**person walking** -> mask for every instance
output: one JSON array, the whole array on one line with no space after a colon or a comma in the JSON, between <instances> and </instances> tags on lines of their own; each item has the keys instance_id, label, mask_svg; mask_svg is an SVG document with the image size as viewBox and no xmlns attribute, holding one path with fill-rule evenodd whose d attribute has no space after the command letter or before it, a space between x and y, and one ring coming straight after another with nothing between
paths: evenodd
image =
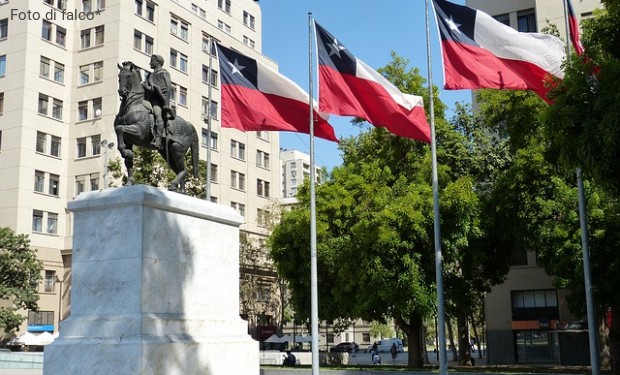
<instances>
[{"instance_id":1,"label":"person walking","mask_svg":"<svg viewBox=\"0 0 620 375\"><path fill-rule=\"evenodd\" d=\"M392 358L393 362L395 363L398 356L398 349L395 342L392 346L390 350L390 351Z\"/></svg>"}]
</instances>

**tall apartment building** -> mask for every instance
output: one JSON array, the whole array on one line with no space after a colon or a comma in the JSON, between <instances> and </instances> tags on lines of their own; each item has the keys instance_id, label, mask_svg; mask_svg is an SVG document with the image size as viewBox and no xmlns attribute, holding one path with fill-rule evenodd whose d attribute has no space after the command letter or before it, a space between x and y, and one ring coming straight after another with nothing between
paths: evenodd
<instances>
[{"instance_id":1,"label":"tall apartment building","mask_svg":"<svg viewBox=\"0 0 620 375\"><path fill-rule=\"evenodd\" d=\"M43 282L40 286L39 312L29 312L21 331L57 331L59 322L69 313L70 276L72 245L72 216L66 204L82 192L103 189L105 160L120 157L115 148L106 147L117 142L112 123L119 106L117 64L128 60L148 71L151 53L162 55L173 82L173 99L177 113L194 125L203 139L199 158L206 160L207 147L211 148L211 200L234 208L246 219L241 228L251 241L260 242L269 234L268 229L259 223L261 215L280 194L279 134L267 132L243 132L221 127L218 111L220 94L217 61L211 54L214 40L274 67L276 63L261 55L261 7L255 0L0 0L0 225L28 235L43 265ZM205 117L211 116L211 135L207 135ZM271 316L268 309L263 318L268 321Z\"/></svg>"},{"instance_id":2,"label":"tall apartment building","mask_svg":"<svg viewBox=\"0 0 620 375\"><path fill-rule=\"evenodd\" d=\"M297 150L292 150L282 149L280 152L280 160L282 171L282 199L294 198L297 193L297 188L304 182L305 178L309 178L311 170L310 161L310 155ZM321 166L315 166L315 183L321 183Z\"/></svg>"},{"instance_id":3,"label":"tall apartment building","mask_svg":"<svg viewBox=\"0 0 620 375\"><path fill-rule=\"evenodd\" d=\"M536 363L556 363L582 365L589 363L587 331L581 330L566 331L558 329L558 322L570 322L579 318L571 315L568 309L566 299L568 292L554 287L551 277L536 262L535 252L521 252L513 257L514 261L504 284L494 287L485 300L485 313L487 329L487 362L491 364ZM525 0L505 1L483 0L466 0L467 6L481 10L493 16L498 20L522 32L538 32L550 23L557 26L563 39L566 40L566 32L563 0ZM599 0L572 0L578 19L592 17L594 9L603 7Z\"/></svg>"}]
</instances>

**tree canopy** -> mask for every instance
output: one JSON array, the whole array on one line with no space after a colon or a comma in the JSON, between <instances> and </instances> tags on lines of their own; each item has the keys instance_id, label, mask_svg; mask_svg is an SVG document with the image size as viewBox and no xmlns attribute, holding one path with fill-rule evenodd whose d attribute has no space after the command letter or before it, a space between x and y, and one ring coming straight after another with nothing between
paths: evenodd
<instances>
[{"instance_id":1,"label":"tree canopy","mask_svg":"<svg viewBox=\"0 0 620 375\"><path fill-rule=\"evenodd\" d=\"M38 311L37 301L39 297L37 293L42 267L36 256L36 251L30 247L30 242L26 235L16 235L10 228L0 227L0 299L9 303L0 308L0 324L6 333L14 332L26 318L17 311L21 309Z\"/></svg>"}]
</instances>

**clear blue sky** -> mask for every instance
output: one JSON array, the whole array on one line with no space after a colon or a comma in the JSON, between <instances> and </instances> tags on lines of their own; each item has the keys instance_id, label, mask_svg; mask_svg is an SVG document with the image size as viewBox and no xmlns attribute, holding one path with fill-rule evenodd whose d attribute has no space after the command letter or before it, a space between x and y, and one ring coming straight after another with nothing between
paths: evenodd
<instances>
[{"instance_id":1,"label":"clear blue sky","mask_svg":"<svg viewBox=\"0 0 620 375\"><path fill-rule=\"evenodd\" d=\"M279 66L279 71L307 90L309 78L308 58L309 40L308 12L312 12L314 19L324 27L351 51L356 57L375 69L382 67L391 62L391 51L410 60L410 68L417 67L424 78L428 77L425 26L425 0L260 0L262 15L263 54L275 61ZM336 143L316 138L315 145L316 164L327 167L330 172L333 167L343 163ZM431 51L433 82L438 87L443 87L443 75L439 45L434 18L431 11ZM309 138L306 134L282 132L280 139L281 148L294 149L309 153ZM440 96L441 100L448 105L448 112L453 111L455 102L471 102L471 90L452 91L442 90ZM351 117L331 116L329 121L334 127L338 137L357 134L358 128L350 124ZM315 78L314 95L316 99L316 72L314 67L313 75ZM455 3L464 4L464 0L454 0ZM316 57L313 51L313 60L316 65Z\"/></svg>"}]
</instances>

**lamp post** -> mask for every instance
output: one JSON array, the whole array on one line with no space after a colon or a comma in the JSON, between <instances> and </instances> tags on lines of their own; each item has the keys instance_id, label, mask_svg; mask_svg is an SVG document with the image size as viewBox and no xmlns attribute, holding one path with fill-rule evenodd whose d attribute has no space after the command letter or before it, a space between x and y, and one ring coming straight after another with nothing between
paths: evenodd
<instances>
[{"instance_id":1,"label":"lamp post","mask_svg":"<svg viewBox=\"0 0 620 375\"><path fill-rule=\"evenodd\" d=\"M100 144L104 149L104 189L108 187L108 149L112 149L113 148L115 144L113 142L109 142L105 139L100 142Z\"/></svg>"}]
</instances>

